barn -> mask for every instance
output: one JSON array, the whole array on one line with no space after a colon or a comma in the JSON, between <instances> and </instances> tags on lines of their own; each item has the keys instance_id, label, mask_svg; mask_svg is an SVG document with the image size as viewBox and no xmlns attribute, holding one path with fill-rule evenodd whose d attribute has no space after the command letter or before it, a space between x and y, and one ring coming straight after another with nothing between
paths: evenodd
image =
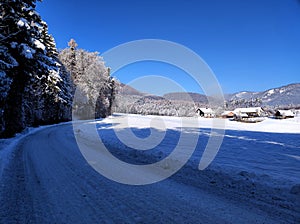
<instances>
[{"instance_id":1,"label":"barn","mask_svg":"<svg viewBox=\"0 0 300 224\"><path fill-rule=\"evenodd\" d=\"M210 108L198 108L196 111L196 112L199 116L207 118L211 118L215 117L215 112Z\"/></svg>"}]
</instances>

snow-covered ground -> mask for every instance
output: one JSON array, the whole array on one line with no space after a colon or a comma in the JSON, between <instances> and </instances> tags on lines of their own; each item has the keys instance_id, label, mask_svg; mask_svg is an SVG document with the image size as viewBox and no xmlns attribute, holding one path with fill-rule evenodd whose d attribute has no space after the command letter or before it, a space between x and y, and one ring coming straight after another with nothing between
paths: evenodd
<instances>
[{"instance_id":1,"label":"snow-covered ground","mask_svg":"<svg viewBox=\"0 0 300 224\"><path fill-rule=\"evenodd\" d=\"M191 140L199 138L195 148L195 152L190 160L196 167L201 157L211 133L211 128L221 128L225 129L223 141L217 155L210 168L218 169L236 176L238 172L247 172L258 181L282 186L283 185L290 186L294 184L300 184L300 117L285 120L267 119L259 123L244 123L221 119L199 118L185 118L171 117L128 115L118 114L118 115L96 122L98 129L99 135L108 148L114 148L115 154L131 163L135 163L139 164L139 157L135 154L144 154L148 158L141 163L151 163L156 162L161 159L170 154L175 147L182 132L189 134ZM80 135L85 136L88 140L91 135L90 127L96 124L92 122L84 124L76 128L81 129ZM128 158L128 154L134 154L136 159Z\"/></svg>"},{"instance_id":2,"label":"snow-covered ground","mask_svg":"<svg viewBox=\"0 0 300 224\"><path fill-rule=\"evenodd\" d=\"M168 179L150 185L134 186L117 183L101 176L87 163L78 149L71 124L65 124L36 129L12 139L0 141L0 223L300 223L300 119L277 120L267 119L260 123L249 124L217 119L164 117L117 114L103 120L79 122L74 126L75 133L84 140L87 147L94 147L98 142L91 137L95 127L106 148L115 156L121 160L133 164L141 165L161 161L173 151L183 133L191 140L185 141L181 150L183 156L185 147L195 143L195 151L185 166ZM212 127L224 130L224 139L216 157L207 169L199 170L198 165L210 136ZM162 169L169 170L178 161L168 160ZM217 130L212 132L220 134Z\"/></svg>"},{"instance_id":3,"label":"snow-covered ground","mask_svg":"<svg viewBox=\"0 0 300 224\"><path fill-rule=\"evenodd\" d=\"M41 127L33 128L28 128L23 131L22 133L16 134L16 136L12 138L6 139L0 139L0 178L1 180L2 173L5 167L7 166L14 149L16 148L18 143L25 137L42 129L49 127L50 126L45 126Z\"/></svg>"}]
</instances>

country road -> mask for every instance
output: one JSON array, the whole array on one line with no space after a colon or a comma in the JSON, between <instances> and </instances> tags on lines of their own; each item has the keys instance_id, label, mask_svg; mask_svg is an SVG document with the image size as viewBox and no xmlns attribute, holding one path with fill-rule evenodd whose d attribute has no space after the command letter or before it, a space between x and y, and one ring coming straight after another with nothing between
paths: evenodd
<instances>
[{"instance_id":1,"label":"country road","mask_svg":"<svg viewBox=\"0 0 300 224\"><path fill-rule=\"evenodd\" d=\"M251 196L246 193L242 194L237 193L242 188L230 189L211 182L209 173L199 174L199 170L185 168L170 178L158 183L142 186L133 186L116 183L100 175L85 161L78 148L74 136L71 124L64 124L43 129L27 136L20 141L13 150L10 161L3 171L2 177L0 181L0 224L17 223L34 223L38 224L49 223L65 224L98 223L273 223L296 223L299 219L297 211L279 206L274 202Z\"/></svg>"}]
</instances>

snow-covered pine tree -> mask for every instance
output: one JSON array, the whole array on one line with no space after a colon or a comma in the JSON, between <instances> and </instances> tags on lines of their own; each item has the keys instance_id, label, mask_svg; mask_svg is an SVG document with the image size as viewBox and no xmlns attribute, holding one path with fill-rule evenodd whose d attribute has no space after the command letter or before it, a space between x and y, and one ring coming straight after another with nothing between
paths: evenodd
<instances>
[{"instance_id":1,"label":"snow-covered pine tree","mask_svg":"<svg viewBox=\"0 0 300 224\"><path fill-rule=\"evenodd\" d=\"M23 129L28 125L44 123L51 123L70 118L71 100L70 87L70 83L67 76L61 76L61 66L58 62L54 39L48 33L47 25L35 11L35 0L0 0L0 7L0 72L1 78L0 85L0 111L1 115L0 124L0 136L10 136Z\"/></svg>"},{"instance_id":2,"label":"snow-covered pine tree","mask_svg":"<svg viewBox=\"0 0 300 224\"><path fill-rule=\"evenodd\" d=\"M96 118L105 117L111 113L111 109L114 96L114 82L109 73L109 69L105 65L102 57L100 57L98 52L88 52L82 49L77 49L77 43L72 39L68 44L70 48L66 48L60 52L59 57L60 60L70 73L78 96L73 104L74 111L79 118Z\"/></svg>"},{"instance_id":3,"label":"snow-covered pine tree","mask_svg":"<svg viewBox=\"0 0 300 224\"><path fill-rule=\"evenodd\" d=\"M67 65L66 65L69 70L71 74L71 78L76 81L78 74L76 74L76 49L78 45L74 39L71 39L68 44L69 48L70 46L70 51L68 55L67 62L68 62Z\"/></svg>"}]
</instances>

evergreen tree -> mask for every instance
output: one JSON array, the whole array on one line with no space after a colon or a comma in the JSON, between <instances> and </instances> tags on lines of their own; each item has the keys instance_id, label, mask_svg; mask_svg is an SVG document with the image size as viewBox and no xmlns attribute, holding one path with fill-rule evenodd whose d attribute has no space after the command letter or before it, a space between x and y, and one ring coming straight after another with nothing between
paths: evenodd
<instances>
[{"instance_id":1,"label":"evergreen tree","mask_svg":"<svg viewBox=\"0 0 300 224\"><path fill-rule=\"evenodd\" d=\"M0 131L0 135L5 136L9 136L23 129L28 125L44 123L51 123L69 118L71 105L70 82L67 76L62 76L61 68L63 70L57 58L57 52L53 37L49 35L47 25L35 11L35 0L28 0L24 1L18 0L1 0L0 8L1 10L0 35L0 72L1 78L0 95L1 126Z\"/></svg>"}]
</instances>

